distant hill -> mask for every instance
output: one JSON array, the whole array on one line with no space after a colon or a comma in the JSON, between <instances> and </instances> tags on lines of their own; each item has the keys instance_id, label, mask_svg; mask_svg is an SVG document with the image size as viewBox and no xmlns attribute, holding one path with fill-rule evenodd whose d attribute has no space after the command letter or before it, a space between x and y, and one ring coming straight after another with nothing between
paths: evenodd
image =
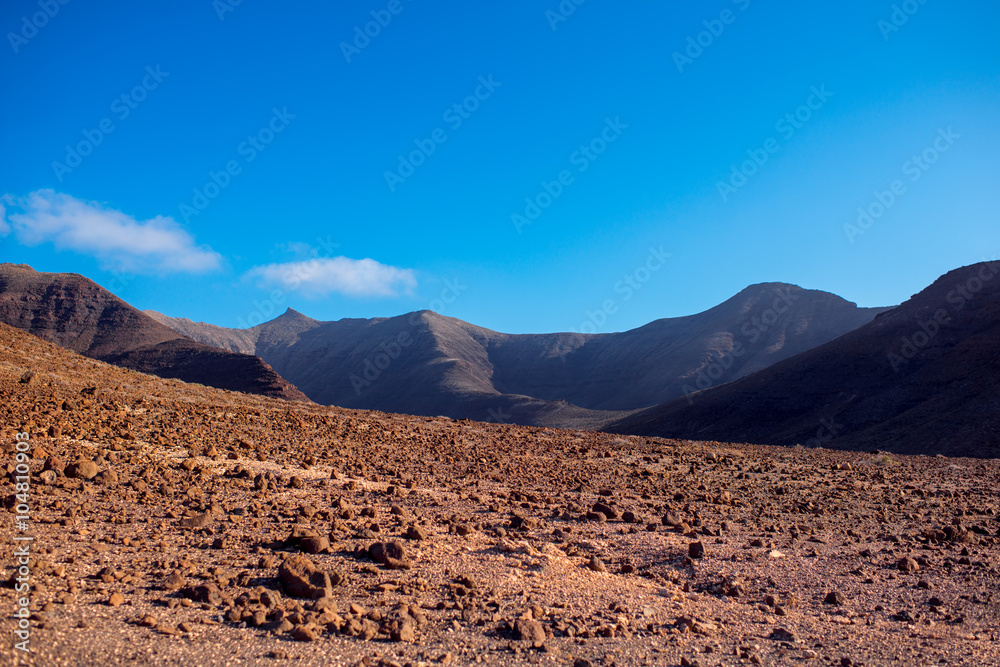
<instances>
[{"instance_id":1,"label":"distant hill","mask_svg":"<svg viewBox=\"0 0 1000 667\"><path fill-rule=\"evenodd\" d=\"M730 384L707 390L689 400L675 400L629 416L607 428L622 433L721 441L879 449L903 453L987 457L1000 457L1000 262L980 263L950 272L901 305L848 334Z\"/></svg>"},{"instance_id":2,"label":"distant hill","mask_svg":"<svg viewBox=\"0 0 1000 667\"><path fill-rule=\"evenodd\" d=\"M503 334L425 310L391 318L316 321L290 309L278 318L249 329L228 329L146 311L152 318L193 339L261 357L316 402L354 408L537 425L596 428L629 412L738 378L833 339L868 322L885 309L865 309L832 294L780 283L766 283L749 287L722 304L697 315L658 320L632 331L607 334Z\"/></svg>"},{"instance_id":3,"label":"distant hill","mask_svg":"<svg viewBox=\"0 0 1000 667\"><path fill-rule=\"evenodd\" d=\"M85 277L76 274L40 273L25 265L0 264L0 321L56 344L95 359L167 378L173 378L219 388L303 401L308 399L259 358L252 355L238 354L188 339L144 314Z\"/></svg>"}]
</instances>

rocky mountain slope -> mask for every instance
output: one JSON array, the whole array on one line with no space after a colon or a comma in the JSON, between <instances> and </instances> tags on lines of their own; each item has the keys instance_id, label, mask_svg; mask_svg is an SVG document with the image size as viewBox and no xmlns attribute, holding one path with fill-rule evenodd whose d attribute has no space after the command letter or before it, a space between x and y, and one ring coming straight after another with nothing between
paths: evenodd
<instances>
[{"instance_id":1,"label":"rocky mountain slope","mask_svg":"<svg viewBox=\"0 0 1000 667\"><path fill-rule=\"evenodd\" d=\"M148 312L151 317L196 340L259 356L316 402L363 409L554 426L597 427L626 411L645 407L738 378L826 342L871 321L882 309L861 308L832 294L779 283L753 285L722 304L697 315L659 320L629 332L593 335L570 333L517 335L500 333L425 310L393 318L320 322L293 311L248 330L228 329Z\"/></svg>"},{"instance_id":2,"label":"rocky mountain slope","mask_svg":"<svg viewBox=\"0 0 1000 667\"><path fill-rule=\"evenodd\" d=\"M92 358L158 375L220 388L297 400L309 400L257 356L235 353L194 341L157 322L85 277L74 274L40 273L25 265L0 264L0 321Z\"/></svg>"},{"instance_id":3,"label":"rocky mountain slope","mask_svg":"<svg viewBox=\"0 0 1000 667\"><path fill-rule=\"evenodd\" d=\"M682 441L353 411L218 390L155 377L100 363L0 323L0 446L7 474L0 477L0 533L11 541L0 562L0 663L42 667L228 665L667 665L946 665L977 667L1000 664L997 579L1000 575L1000 462ZM13 648L22 593L13 589L21 568L11 536L28 537L30 656ZM16 433L27 433L25 481L14 480ZM16 525L18 494L26 495L31 515Z\"/></svg>"},{"instance_id":4,"label":"rocky mountain slope","mask_svg":"<svg viewBox=\"0 0 1000 667\"><path fill-rule=\"evenodd\" d=\"M980 263L950 272L904 303L849 334L735 382L635 414L608 427L622 433L776 444L802 444L890 450L895 452L1000 457L1000 262Z\"/></svg>"}]
</instances>

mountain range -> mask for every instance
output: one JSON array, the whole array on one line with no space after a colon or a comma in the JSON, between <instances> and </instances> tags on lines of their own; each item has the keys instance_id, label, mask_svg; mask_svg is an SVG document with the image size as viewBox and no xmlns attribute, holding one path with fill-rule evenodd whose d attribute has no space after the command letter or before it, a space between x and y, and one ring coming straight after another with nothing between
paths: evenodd
<instances>
[{"instance_id":1,"label":"mountain range","mask_svg":"<svg viewBox=\"0 0 1000 667\"><path fill-rule=\"evenodd\" d=\"M249 329L229 329L146 311L149 316L190 338L236 352L258 355L315 402L353 408L562 427L596 428L637 409L652 406L711 385L734 380L829 341L868 322L885 309L863 308L829 293L778 283L751 286L722 304L696 315L658 320L631 331L603 334L558 333L546 334L505 334L426 311L388 318L317 321L290 309L278 318Z\"/></svg>"},{"instance_id":2,"label":"mountain range","mask_svg":"<svg viewBox=\"0 0 1000 667\"><path fill-rule=\"evenodd\" d=\"M356 409L677 438L973 456L1000 456L1000 263L987 262L951 271L897 308L862 308L833 294L782 283L754 284L716 307L691 316L661 319L630 331L601 334L506 334L425 310L388 318L318 321L291 309L273 320L249 329L233 329L140 311L84 277L74 274L40 273L24 265L0 264L0 321L87 356L138 371L231 390Z\"/></svg>"},{"instance_id":3,"label":"mountain range","mask_svg":"<svg viewBox=\"0 0 1000 667\"><path fill-rule=\"evenodd\" d=\"M256 356L236 353L194 341L157 322L85 277L75 274L40 273L25 265L0 264L0 322L23 330L63 347L101 361L166 378L173 378L229 390L303 401L309 399Z\"/></svg>"},{"instance_id":4,"label":"mountain range","mask_svg":"<svg viewBox=\"0 0 1000 667\"><path fill-rule=\"evenodd\" d=\"M606 427L621 433L765 444L798 444L850 449L867 448L904 453L988 457L1000 457L1000 261L967 266L947 273L909 300L846 335L731 383L636 413Z\"/></svg>"}]
</instances>

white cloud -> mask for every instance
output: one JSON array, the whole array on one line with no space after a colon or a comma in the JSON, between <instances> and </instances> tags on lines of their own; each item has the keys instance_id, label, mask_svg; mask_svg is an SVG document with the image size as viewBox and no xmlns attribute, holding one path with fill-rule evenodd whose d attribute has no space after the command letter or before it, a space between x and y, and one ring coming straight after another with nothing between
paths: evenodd
<instances>
[{"instance_id":1,"label":"white cloud","mask_svg":"<svg viewBox=\"0 0 1000 667\"><path fill-rule=\"evenodd\" d=\"M411 294L417 283L413 270L388 266L368 258L358 260L340 256L332 258L316 258L310 260L271 264L254 268L245 275L250 278L255 278L261 287L276 287L289 291L298 291L306 296L321 297L335 292L354 297L395 297L401 293Z\"/></svg>"},{"instance_id":2,"label":"white cloud","mask_svg":"<svg viewBox=\"0 0 1000 667\"><path fill-rule=\"evenodd\" d=\"M5 196L8 206L6 219L20 243L30 246L52 243L57 250L69 250L95 257L108 269L144 274L201 273L219 269L222 263L221 256L209 248L196 246L194 238L171 217L159 216L143 221L95 202L84 201L49 189L36 191L23 198Z\"/></svg>"},{"instance_id":3,"label":"white cloud","mask_svg":"<svg viewBox=\"0 0 1000 667\"><path fill-rule=\"evenodd\" d=\"M3 202L7 200L0 196L0 237L7 236L11 230L9 225L6 220L6 210Z\"/></svg>"}]
</instances>

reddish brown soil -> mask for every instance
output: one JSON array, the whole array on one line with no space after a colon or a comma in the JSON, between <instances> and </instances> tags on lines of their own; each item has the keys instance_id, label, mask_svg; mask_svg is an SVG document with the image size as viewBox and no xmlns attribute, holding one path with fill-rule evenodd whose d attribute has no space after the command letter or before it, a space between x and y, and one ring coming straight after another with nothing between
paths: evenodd
<instances>
[{"instance_id":1,"label":"reddish brown soil","mask_svg":"<svg viewBox=\"0 0 1000 667\"><path fill-rule=\"evenodd\" d=\"M15 433L31 433L31 593L31 665L348 665L495 664L591 665L988 665L1000 663L998 564L1000 464L987 460L864 454L824 450L681 441L351 411L226 392L136 373L85 358L0 325L0 464L13 471ZM0 664L13 664L14 590L0 586ZM279 573L298 564L298 555L323 572L310 580L322 599L302 599L303 584ZM14 514L0 513L3 580L11 576ZM5 475L0 494L13 508L15 488ZM371 547L395 540L403 553Z\"/></svg>"}]
</instances>

